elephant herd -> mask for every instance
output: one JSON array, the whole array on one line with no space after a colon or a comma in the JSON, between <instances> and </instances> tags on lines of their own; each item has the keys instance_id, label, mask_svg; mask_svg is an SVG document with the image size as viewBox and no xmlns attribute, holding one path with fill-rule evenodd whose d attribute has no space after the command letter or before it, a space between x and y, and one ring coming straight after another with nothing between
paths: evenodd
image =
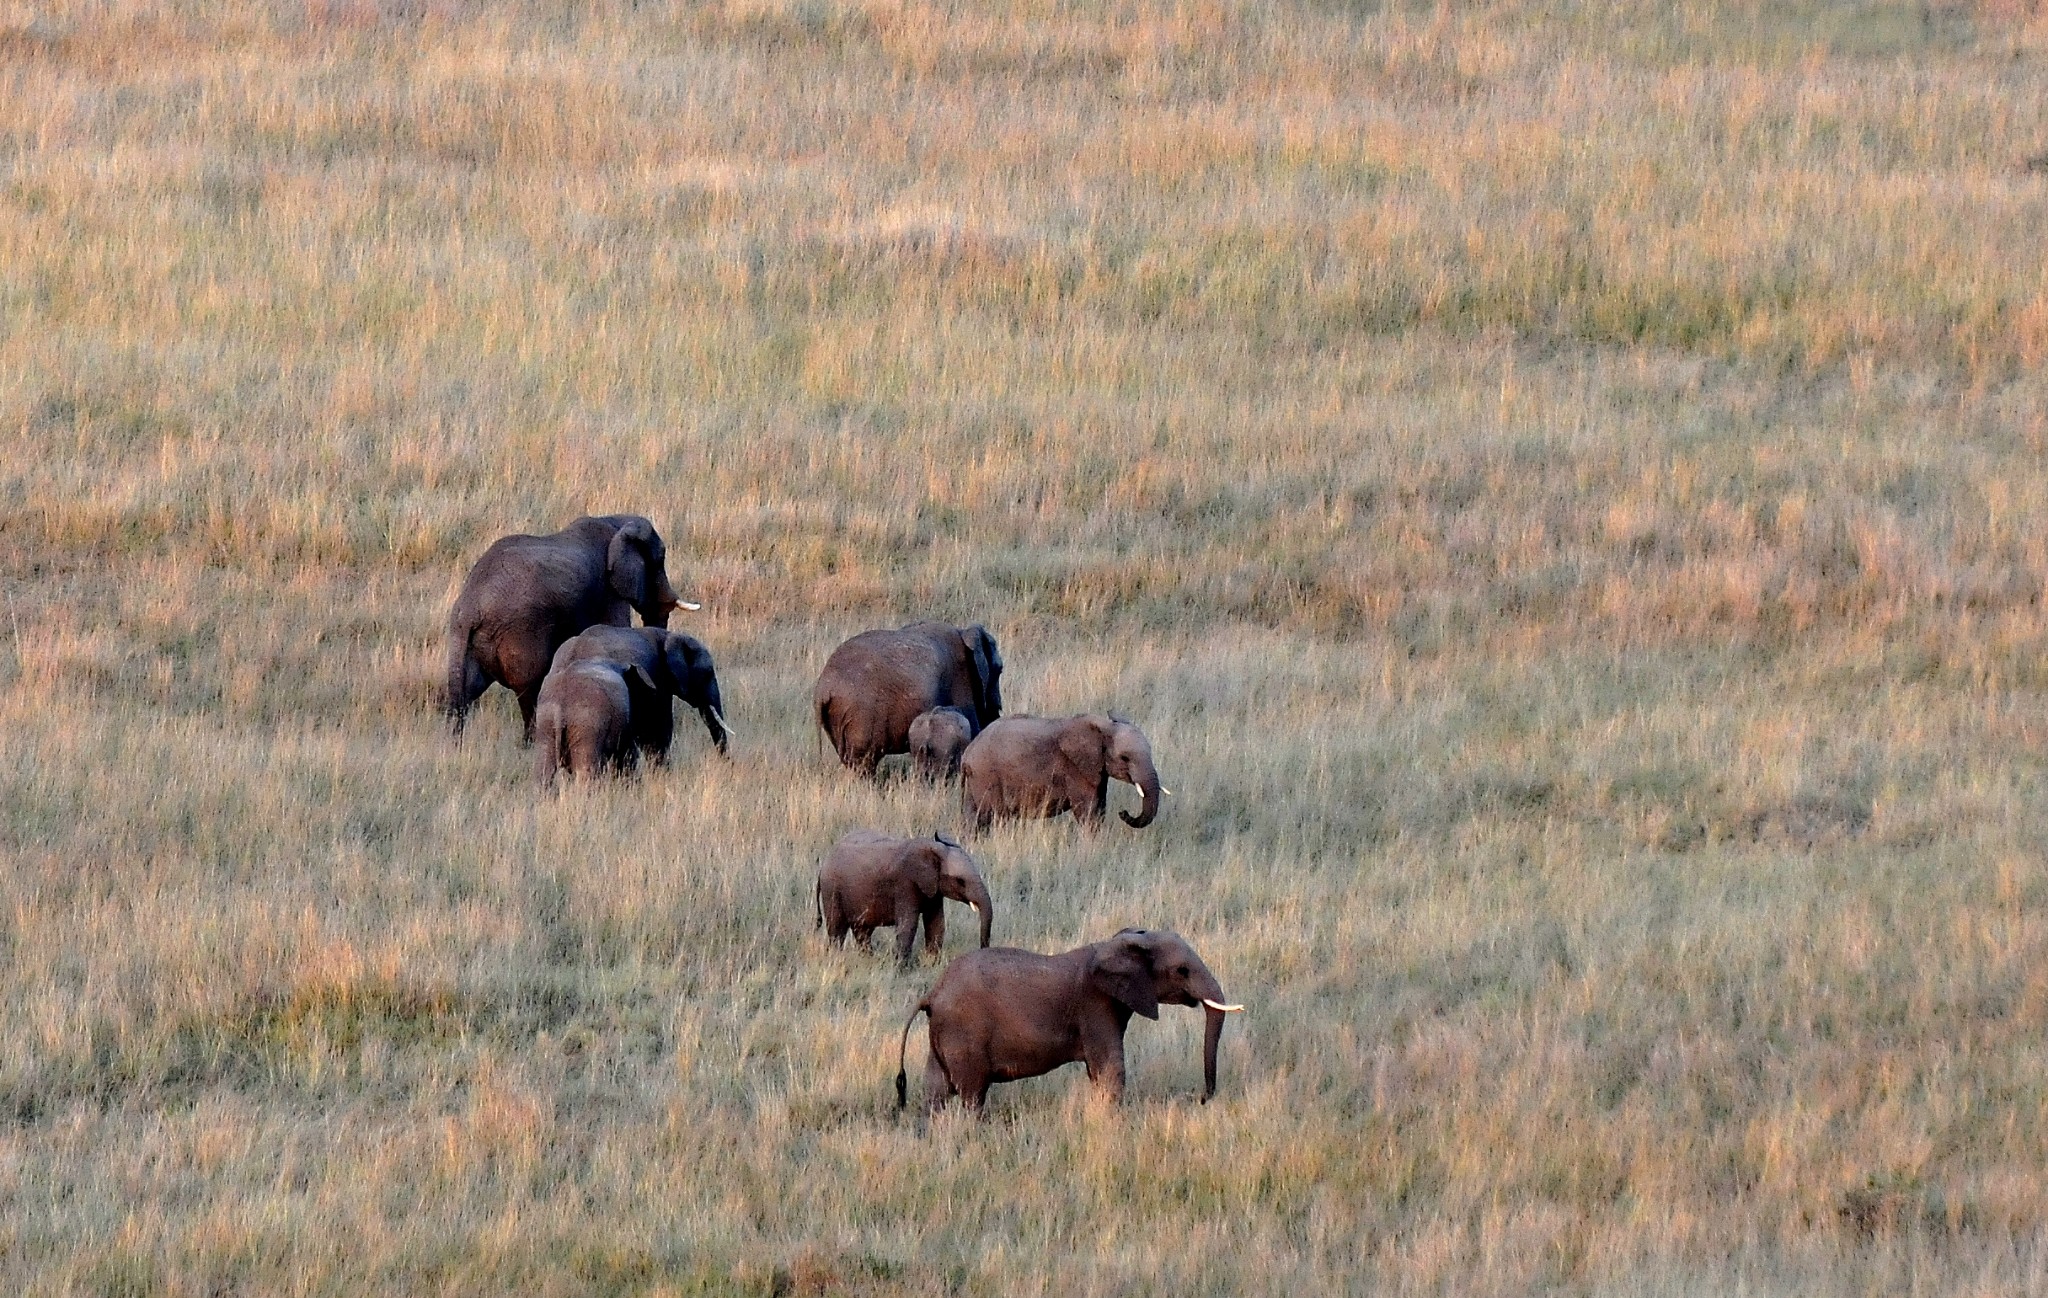
<instances>
[{"instance_id":1,"label":"elephant herd","mask_svg":"<svg viewBox=\"0 0 2048 1298\"><path fill-rule=\"evenodd\" d=\"M678 596L667 574L665 545L649 520L633 514L580 518L552 536L504 536L470 569L449 616L445 708L458 736L475 701L495 682L515 694L543 789L563 775L585 778L666 762L673 735L673 698L697 710L721 756L731 740L712 656L698 639L666 630L672 611L701 607ZM1031 1077L1075 1061L1112 1098L1123 1093L1123 1034L1132 1014L1155 1018L1162 1003L1205 1009L1204 1102L1214 1094L1217 1047L1228 1006L1216 978L1178 934L1137 929L1053 957L989 945L995 910L981 872L964 847L943 835L905 840L863 829L840 839L820 867L814 892L817 923L835 943L850 933L866 948L875 928L894 927L898 959L909 965L921 923L928 955L942 950L945 900L967 904L978 914L980 948L952 962L905 1023L897 1080L899 1108L908 1101L901 1052L918 1014L928 1015L930 1048L924 1098L934 1112L953 1096L978 1113L991 1083ZM907 753L920 777L936 781L960 778L964 817L979 830L1000 818L1072 816L1092 829L1104 819L1111 780L1132 784L1143 798L1140 814L1118 813L1134 829L1154 822L1164 789L1143 731L1122 716L1002 717L1002 656L986 627L924 621L855 635L832 652L813 691L814 719L846 768L873 777L883 757Z\"/></svg>"}]
</instances>

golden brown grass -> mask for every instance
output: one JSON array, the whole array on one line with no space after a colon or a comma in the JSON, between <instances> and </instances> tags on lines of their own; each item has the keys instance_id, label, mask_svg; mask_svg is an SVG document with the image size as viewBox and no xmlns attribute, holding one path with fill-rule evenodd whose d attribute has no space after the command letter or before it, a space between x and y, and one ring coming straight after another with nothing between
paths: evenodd
<instances>
[{"instance_id":1,"label":"golden brown grass","mask_svg":"<svg viewBox=\"0 0 2048 1298\"><path fill-rule=\"evenodd\" d=\"M33 1294L408 1293L1984 1293L2048 1290L2048 816L2043 816L2048 567L2048 270L2048 31L2035 5L946 4L791 0L576 6L337 0L226 7L113 0L0 14L0 1284ZM1105 1111L1074 1072L999 1089L985 1125L894 1115L894 1031L934 972L826 949L810 930L811 871L839 832L956 826L950 794L853 782L817 757L807 689L839 637L921 614L986 620L1002 639L1016 711L1121 707L1147 726L1176 797L1151 831L1014 826L976 840L1007 943L1057 950L1134 922L1180 929L1251 1010L1226 1037L1219 1101L1202 1108L1194 1015L1135 1025L1131 1103ZM431 713L446 601L491 536L630 507L663 527L743 740L724 765L688 730L667 773L537 801L502 692L457 746Z\"/></svg>"}]
</instances>

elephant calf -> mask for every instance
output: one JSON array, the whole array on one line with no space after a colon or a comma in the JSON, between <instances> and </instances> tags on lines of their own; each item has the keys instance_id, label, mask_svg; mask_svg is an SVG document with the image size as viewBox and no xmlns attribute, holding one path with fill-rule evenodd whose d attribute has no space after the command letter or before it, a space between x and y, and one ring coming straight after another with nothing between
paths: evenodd
<instances>
[{"instance_id":1,"label":"elephant calf","mask_svg":"<svg viewBox=\"0 0 2048 1298\"><path fill-rule=\"evenodd\" d=\"M1069 811L1091 828L1100 824L1107 806L1108 782L1113 779L1136 785L1144 800L1138 817L1119 811L1126 825L1141 829L1154 821L1163 791L1147 737L1131 722L1111 715L1086 714L1067 718L1013 717L994 721L970 743L961 758L963 810L978 827L986 828L998 817L1053 817Z\"/></svg>"},{"instance_id":2,"label":"elephant calf","mask_svg":"<svg viewBox=\"0 0 2048 1298\"><path fill-rule=\"evenodd\" d=\"M933 782L952 779L959 772L961 756L978 731L976 722L966 711L953 707L941 707L921 713L910 725L909 738L913 766L920 777Z\"/></svg>"},{"instance_id":3,"label":"elephant calf","mask_svg":"<svg viewBox=\"0 0 2048 1298\"><path fill-rule=\"evenodd\" d=\"M1050 957L1004 947L972 952L953 961L904 1024L896 1083L899 1109L907 1104L907 1076L903 1061L909 1031L919 1013L928 1014L929 1056L925 1076L925 1104L934 1113L956 1093L970 1111L980 1113L990 1084L1040 1075L1074 1061L1084 1062L1088 1077L1114 1100L1121 1100L1125 1081L1123 1037L1132 1013L1156 1020L1161 1003L1205 1008L1204 1103L1215 1093L1217 1052L1225 1015L1243 1008L1223 1003L1221 985L1189 945L1176 933L1126 928L1110 939Z\"/></svg>"},{"instance_id":4,"label":"elephant calf","mask_svg":"<svg viewBox=\"0 0 2048 1298\"><path fill-rule=\"evenodd\" d=\"M585 661L608 662L625 671L631 709L630 739L642 757L664 766L673 737L672 696L697 710L721 756L728 753L730 731L721 712L722 700L713 660L704 645L693 637L651 626L633 627L598 626L586 630L564 642L554 654L549 674L560 672L570 664ZM642 678L655 682L653 691L641 687Z\"/></svg>"},{"instance_id":5,"label":"elephant calf","mask_svg":"<svg viewBox=\"0 0 2048 1298\"><path fill-rule=\"evenodd\" d=\"M581 661L549 674L540 688L536 710L537 778L544 789L552 786L560 769L580 777L622 770L630 758L631 704L627 676L634 675L640 687L652 692L654 683L641 668L601 661Z\"/></svg>"},{"instance_id":6,"label":"elephant calf","mask_svg":"<svg viewBox=\"0 0 2048 1298\"><path fill-rule=\"evenodd\" d=\"M957 843L938 834L929 839L902 839L863 829L839 839L820 868L815 891L818 924L833 942L842 942L850 930L865 949L875 928L895 926L898 957L905 966L911 964L918 921L924 922L926 951L936 957L943 945L945 899L967 903L980 914L980 946L988 947L994 911L985 883L971 856Z\"/></svg>"}]
</instances>

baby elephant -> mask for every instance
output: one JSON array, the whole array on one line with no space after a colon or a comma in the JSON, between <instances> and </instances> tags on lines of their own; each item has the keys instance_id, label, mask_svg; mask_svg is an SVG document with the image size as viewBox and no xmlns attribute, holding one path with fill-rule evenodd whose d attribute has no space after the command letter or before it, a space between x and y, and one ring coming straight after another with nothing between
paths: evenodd
<instances>
[{"instance_id":1,"label":"baby elephant","mask_svg":"<svg viewBox=\"0 0 2048 1298\"><path fill-rule=\"evenodd\" d=\"M637 675L636 686L652 691L655 684L640 667L622 668L616 663L592 660L574 662L548 674L540 688L535 717L538 780L544 789L553 786L558 771L566 768L572 776L582 777L623 770L631 758L631 697L626 677Z\"/></svg>"},{"instance_id":2,"label":"baby elephant","mask_svg":"<svg viewBox=\"0 0 2048 1298\"><path fill-rule=\"evenodd\" d=\"M976 733L976 722L966 711L953 707L940 707L922 713L913 720L909 732L909 742L913 765L918 775L931 782L949 780L959 773L962 754Z\"/></svg>"},{"instance_id":3,"label":"baby elephant","mask_svg":"<svg viewBox=\"0 0 2048 1298\"><path fill-rule=\"evenodd\" d=\"M874 928L895 926L898 955L905 966L912 963L915 934L920 917L924 922L926 952L939 954L944 936L944 899L970 904L980 915L980 946L988 946L993 917L990 896L975 862L959 844L938 834L930 839L899 839L870 830L851 832L836 843L820 868L815 891L818 923L834 942L842 942L850 929L864 948L869 946Z\"/></svg>"},{"instance_id":4,"label":"baby elephant","mask_svg":"<svg viewBox=\"0 0 2048 1298\"><path fill-rule=\"evenodd\" d=\"M1132 1013L1156 1020L1160 1003L1205 1008L1204 1103L1215 1093L1217 1052L1225 1015L1243 1007L1223 1003L1220 984L1184 939L1171 932L1124 929L1110 939L1050 957L1005 947L972 952L953 961L906 1021L899 1046L898 1105L907 1104L907 1080L903 1060L908 1033L918 1014L929 1014L929 1056L925 1076L925 1103L934 1113L955 1093L971 1112L980 1112L990 1084L1041 1075L1070 1062L1084 1062L1088 1077L1114 1100L1121 1100L1125 1079L1123 1035Z\"/></svg>"}]
</instances>

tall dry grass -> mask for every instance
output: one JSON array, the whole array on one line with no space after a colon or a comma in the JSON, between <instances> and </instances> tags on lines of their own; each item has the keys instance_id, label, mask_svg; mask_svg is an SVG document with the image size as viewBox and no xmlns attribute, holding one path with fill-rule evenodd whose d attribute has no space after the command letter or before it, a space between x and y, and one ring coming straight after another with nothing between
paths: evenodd
<instances>
[{"instance_id":1,"label":"tall dry grass","mask_svg":"<svg viewBox=\"0 0 2048 1298\"><path fill-rule=\"evenodd\" d=\"M115 0L11 10L0 38L0 1277L28 1294L411 1293L1987 1293L2048 1290L2048 858L2043 848L2048 186L2047 30L2034 6L1205 3L496 5L349 0L233 7ZM906 1122L891 1107L894 1031L935 972L824 948L809 926L814 863L844 829L955 827L950 794L847 779L817 756L807 688L842 635L924 614L987 620L1003 642L1015 710L1124 709L1149 729L1175 797L1150 831L1016 826L976 839L1006 942L1052 951L1137 923L1180 929L1251 1010L1226 1036L1219 1101L1201 1107L1193 1016L1134 1025L1131 1103L1105 1111L1073 1072L998 1089L987 1124ZM663 527L744 740L725 764L687 728L668 772L539 801L501 693L458 746L431 715L441 619L460 572L493 536L632 507Z\"/></svg>"}]
</instances>

